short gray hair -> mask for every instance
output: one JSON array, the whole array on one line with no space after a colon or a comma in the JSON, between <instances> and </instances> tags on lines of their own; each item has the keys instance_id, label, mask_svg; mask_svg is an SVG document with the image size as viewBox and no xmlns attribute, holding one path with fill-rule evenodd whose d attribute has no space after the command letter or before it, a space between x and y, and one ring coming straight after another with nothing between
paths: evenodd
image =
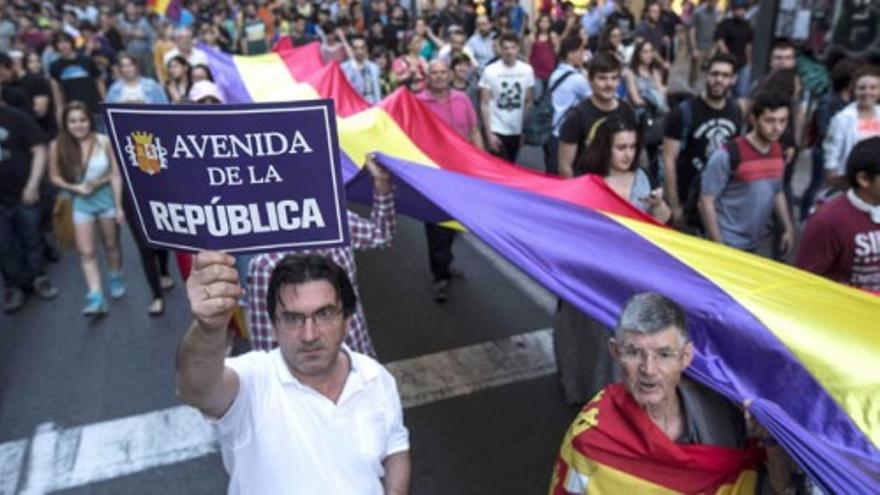
<instances>
[{"instance_id":1,"label":"short gray hair","mask_svg":"<svg viewBox=\"0 0 880 495\"><path fill-rule=\"evenodd\" d=\"M683 309L676 303L670 299L660 294L651 292L645 292L633 296L626 302L622 311L615 330L615 337L621 341L624 333L628 332L648 335L660 332L670 327L674 327L678 331L683 343L689 342L690 338Z\"/></svg>"}]
</instances>

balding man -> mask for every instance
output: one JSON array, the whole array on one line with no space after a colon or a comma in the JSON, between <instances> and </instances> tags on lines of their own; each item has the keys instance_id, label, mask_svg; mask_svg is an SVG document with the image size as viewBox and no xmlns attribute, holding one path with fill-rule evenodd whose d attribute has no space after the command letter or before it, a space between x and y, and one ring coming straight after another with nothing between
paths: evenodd
<instances>
[{"instance_id":1,"label":"balding man","mask_svg":"<svg viewBox=\"0 0 880 495\"><path fill-rule=\"evenodd\" d=\"M429 63L428 74L428 87L416 96L461 137L468 140L475 146L482 149L483 144L476 114L470 99L465 93L450 88L451 74L448 63L440 58ZM440 303L448 299L447 291L452 279L451 264L453 260L452 247L456 232L433 224L425 223L429 252L429 260L433 278L432 291L434 299Z\"/></svg>"},{"instance_id":2,"label":"balding man","mask_svg":"<svg viewBox=\"0 0 880 495\"><path fill-rule=\"evenodd\" d=\"M180 27L174 30L173 38L175 47L167 52L163 57L163 62L166 66L170 60L179 55L186 59L192 67L199 65L208 65L208 57L204 51L195 46L193 39L193 33L191 29L187 27Z\"/></svg>"}]
</instances>

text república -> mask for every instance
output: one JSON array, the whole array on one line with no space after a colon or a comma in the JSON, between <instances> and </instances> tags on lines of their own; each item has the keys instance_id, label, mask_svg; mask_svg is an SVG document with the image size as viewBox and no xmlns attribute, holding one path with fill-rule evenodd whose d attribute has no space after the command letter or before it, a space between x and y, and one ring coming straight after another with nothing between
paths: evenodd
<instances>
[{"instance_id":1,"label":"text rep\u00fablica","mask_svg":"<svg viewBox=\"0 0 880 495\"><path fill-rule=\"evenodd\" d=\"M149 201L150 210L156 227L161 231L197 236L206 230L212 236L219 237L231 235L238 236L251 234L325 227L325 223L316 198L305 198L299 203L293 200L272 201L263 203L235 204L217 204L221 197L214 197L208 205L169 203Z\"/></svg>"}]
</instances>

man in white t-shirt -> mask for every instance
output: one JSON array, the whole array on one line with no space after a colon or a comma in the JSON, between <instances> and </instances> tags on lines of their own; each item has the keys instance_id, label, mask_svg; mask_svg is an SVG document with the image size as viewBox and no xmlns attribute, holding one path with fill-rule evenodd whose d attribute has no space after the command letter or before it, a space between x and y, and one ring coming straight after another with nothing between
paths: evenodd
<instances>
[{"instance_id":1,"label":"man in white t-shirt","mask_svg":"<svg viewBox=\"0 0 880 495\"><path fill-rule=\"evenodd\" d=\"M176 46L164 54L163 58L163 62L166 66L170 60L177 56L181 56L188 61L191 67L199 65L208 65L208 58L206 53L194 44L192 29L185 27L180 27L175 29L173 39Z\"/></svg>"},{"instance_id":2,"label":"man in white t-shirt","mask_svg":"<svg viewBox=\"0 0 880 495\"><path fill-rule=\"evenodd\" d=\"M377 361L344 347L343 339L358 299L344 270L328 259L315 254L285 257L277 264L270 279L266 302L279 348L269 352L254 351L225 360L227 327L242 292L232 256L218 252L202 252L193 259L193 270L187 282L187 293L195 320L181 343L177 361L177 390L183 401L197 408L215 424L230 482L229 494L407 494L410 475L409 439L394 378Z\"/></svg>"},{"instance_id":3,"label":"man in white t-shirt","mask_svg":"<svg viewBox=\"0 0 880 495\"><path fill-rule=\"evenodd\" d=\"M519 38L513 33L504 33L500 38L500 58L486 66L479 82L481 116L486 127L486 147L490 152L514 163L521 144L523 119L533 101L534 73L530 65L517 59L520 46Z\"/></svg>"}]
</instances>

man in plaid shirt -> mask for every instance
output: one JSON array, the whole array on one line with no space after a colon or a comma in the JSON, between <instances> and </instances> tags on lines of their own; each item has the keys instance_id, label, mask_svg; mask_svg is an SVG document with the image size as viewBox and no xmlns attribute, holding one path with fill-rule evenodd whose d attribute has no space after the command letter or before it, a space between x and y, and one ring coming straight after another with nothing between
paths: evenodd
<instances>
[{"instance_id":1,"label":"man in plaid shirt","mask_svg":"<svg viewBox=\"0 0 880 495\"><path fill-rule=\"evenodd\" d=\"M376 356L367 328L357 284L354 249L360 250L390 247L394 234L396 219L389 173L377 164L372 157L368 157L365 166L373 178L373 203L370 219L366 219L351 211L347 211L351 242L349 246L327 249L298 251L294 254L315 253L329 258L345 270L358 296L356 309L351 319L345 342L352 350L374 357ZM272 321L267 311L266 296L270 277L277 263L292 252L274 252L256 255L250 262L247 282L248 298L248 315L251 343L254 350L271 351L277 344L272 332Z\"/></svg>"}]
</instances>

